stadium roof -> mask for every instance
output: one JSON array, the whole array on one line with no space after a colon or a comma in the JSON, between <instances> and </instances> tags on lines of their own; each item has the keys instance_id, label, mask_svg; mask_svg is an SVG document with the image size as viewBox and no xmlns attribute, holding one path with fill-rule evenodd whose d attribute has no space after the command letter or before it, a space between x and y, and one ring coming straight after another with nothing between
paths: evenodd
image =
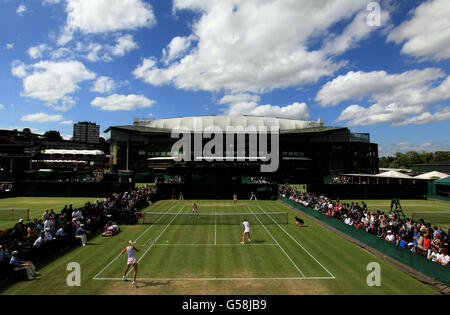
<instances>
[{"instance_id":1,"label":"stadium roof","mask_svg":"<svg viewBox=\"0 0 450 315\"><path fill-rule=\"evenodd\" d=\"M431 172L416 176L413 178L420 179L441 179L449 177L450 175L443 173L435 171Z\"/></svg>"},{"instance_id":2,"label":"stadium roof","mask_svg":"<svg viewBox=\"0 0 450 315\"><path fill-rule=\"evenodd\" d=\"M225 132L228 127L240 127L247 128L253 126L257 128L262 127L267 127L269 132L271 127L279 127L280 132L284 133L304 131L305 132L320 132L332 130L341 129L337 127L323 127L323 120L316 121L310 121L281 118L277 118L253 116L195 116L193 117L183 117L154 120L141 120L135 119L133 125L109 127L104 133L108 132L111 128L142 132L170 132L173 130L180 130L186 128L192 131L199 130L203 130L207 127L212 126L218 127Z\"/></svg>"},{"instance_id":3,"label":"stadium roof","mask_svg":"<svg viewBox=\"0 0 450 315\"><path fill-rule=\"evenodd\" d=\"M411 179L414 178L408 175L404 174L403 174L399 172L393 171L389 171L387 172L386 172L376 175L376 177L391 178L398 178Z\"/></svg>"}]
</instances>

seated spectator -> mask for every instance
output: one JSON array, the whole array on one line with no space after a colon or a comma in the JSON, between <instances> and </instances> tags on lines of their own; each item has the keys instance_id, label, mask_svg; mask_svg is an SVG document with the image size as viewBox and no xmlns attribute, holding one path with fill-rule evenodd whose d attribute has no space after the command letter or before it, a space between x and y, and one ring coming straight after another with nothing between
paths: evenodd
<instances>
[{"instance_id":1,"label":"seated spectator","mask_svg":"<svg viewBox=\"0 0 450 315\"><path fill-rule=\"evenodd\" d=\"M448 265L450 258L447 252L446 251L444 247L442 250L441 248L441 252L442 252L440 257L439 258L438 262L441 263L442 266L450 266Z\"/></svg>"},{"instance_id":2,"label":"seated spectator","mask_svg":"<svg viewBox=\"0 0 450 315\"><path fill-rule=\"evenodd\" d=\"M33 247L38 247L42 246L45 242L45 232L43 231L41 231L40 235L36 240L33 245Z\"/></svg>"},{"instance_id":3,"label":"seated spectator","mask_svg":"<svg viewBox=\"0 0 450 315\"><path fill-rule=\"evenodd\" d=\"M9 252L7 248L6 247L4 248L1 244L0 246L0 262L5 262L9 261L11 257Z\"/></svg>"},{"instance_id":4,"label":"seated spectator","mask_svg":"<svg viewBox=\"0 0 450 315\"><path fill-rule=\"evenodd\" d=\"M385 239L387 241L390 243L394 243L395 239L395 237L390 229L389 231L388 229Z\"/></svg>"},{"instance_id":5,"label":"seated spectator","mask_svg":"<svg viewBox=\"0 0 450 315\"><path fill-rule=\"evenodd\" d=\"M46 242L50 241L54 239L52 234L51 233L49 228L46 228L45 232L44 233L44 241Z\"/></svg>"},{"instance_id":6,"label":"seated spectator","mask_svg":"<svg viewBox=\"0 0 450 315\"><path fill-rule=\"evenodd\" d=\"M82 243L82 246L86 246L87 242L87 235L91 233L90 231L84 229L84 224L80 224L80 225L77 229L75 233L75 237L81 239Z\"/></svg>"},{"instance_id":7,"label":"seated spectator","mask_svg":"<svg viewBox=\"0 0 450 315\"><path fill-rule=\"evenodd\" d=\"M24 270L26 271L28 280L33 280L35 276L39 276L40 274L36 272L36 269L33 263L29 261L21 261L18 257L18 252L13 250L12 255L10 262L10 266L11 264L13 266L15 271Z\"/></svg>"}]
</instances>

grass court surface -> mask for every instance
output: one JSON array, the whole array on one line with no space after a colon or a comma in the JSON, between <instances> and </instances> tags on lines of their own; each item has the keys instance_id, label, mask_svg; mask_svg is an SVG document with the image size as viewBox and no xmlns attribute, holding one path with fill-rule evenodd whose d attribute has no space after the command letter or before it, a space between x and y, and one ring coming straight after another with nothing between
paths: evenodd
<instances>
[{"instance_id":1,"label":"grass court surface","mask_svg":"<svg viewBox=\"0 0 450 315\"><path fill-rule=\"evenodd\" d=\"M251 227L252 243L241 245L243 229L240 224L242 217L238 216L235 224L222 224L216 219L206 224L194 216L189 219L194 222L183 222L179 220L180 215L191 211L193 201L166 201L158 201L143 211L166 213L158 224L141 224L133 226L121 226L122 232L115 236L107 238L98 235L90 240L88 246L75 248L39 268L42 277L30 282L24 281L0 288L0 294L246 294L438 294L435 290L400 271L391 265L318 225L278 201L239 201L238 205L233 205L232 201L197 201L200 216L207 213L245 213ZM137 255L139 266L136 288L130 282L121 280L127 257L119 254L130 239L137 241L137 246L144 244L150 239L154 241L153 245L147 245ZM67 265L75 261L81 265L81 287L69 287L66 283ZM370 262L378 262L381 267L381 287L369 287L365 281L370 272L365 269ZM271 221L272 212L289 212L289 224ZM300 228L295 226L294 215L301 215L308 227ZM132 278L132 270L127 277Z\"/></svg>"}]
</instances>

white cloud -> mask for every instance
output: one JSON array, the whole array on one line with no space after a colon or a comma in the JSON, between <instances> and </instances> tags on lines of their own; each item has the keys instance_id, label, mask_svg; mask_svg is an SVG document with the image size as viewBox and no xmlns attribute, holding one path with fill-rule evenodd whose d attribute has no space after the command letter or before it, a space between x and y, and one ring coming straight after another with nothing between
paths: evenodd
<instances>
[{"instance_id":1,"label":"white cloud","mask_svg":"<svg viewBox=\"0 0 450 315\"><path fill-rule=\"evenodd\" d=\"M42 0L42 4L45 5L58 4L62 1L60 0Z\"/></svg>"},{"instance_id":2,"label":"white cloud","mask_svg":"<svg viewBox=\"0 0 450 315\"><path fill-rule=\"evenodd\" d=\"M22 4L17 8L16 12L19 16L23 16L24 14L27 10L26 6Z\"/></svg>"},{"instance_id":3,"label":"white cloud","mask_svg":"<svg viewBox=\"0 0 450 315\"><path fill-rule=\"evenodd\" d=\"M116 39L116 45L113 47L111 47L111 53L115 56L123 56L128 52L138 48L137 44L134 40L133 36L128 34L120 37Z\"/></svg>"},{"instance_id":4,"label":"white cloud","mask_svg":"<svg viewBox=\"0 0 450 315\"><path fill-rule=\"evenodd\" d=\"M95 79L96 74L88 70L81 62L75 61L65 61L59 62L43 61L30 65L26 65L19 61L12 62L12 73L23 80L23 96L41 100L45 102L49 106L57 110L68 110L75 104L75 100L70 95L80 89L78 84L84 81Z\"/></svg>"},{"instance_id":5,"label":"white cloud","mask_svg":"<svg viewBox=\"0 0 450 315\"><path fill-rule=\"evenodd\" d=\"M370 97L371 100L385 104L396 102L400 104L404 104L413 105L426 103L427 104L444 99L449 98L450 79L445 80L439 88L432 88L432 83L446 76L442 70L434 68L427 68L422 70L415 70L409 71L399 74L389 74L384 71L362 72L349 72L345 75L341 75L324 85L318 93L315 100L319 102L321 106L334 106L346 100L361 100L366 97Z\"/></svg>"},{"instance_id":6,"label":"white cloud","mask_svg":"<svg viewBox=\"0 0 450 315\"><path fill-rule=\"evenodd\" d=\"M434 113L427 112L420 114L421 115L411 117L395 125L403 126L404 125L414 124L419 125L429 124L446 120L450 120L450 106L448 106L443 109Z\"/></svg>"},{"instance_id":7,"label":"white cloud","mask_svg":"<svg viewBox=\"0 0 450 315\"><path fill-rule=\"evenodd\" d=\"M74 135L61 135L64 140L72 140L73 136Z\"/></svg>"},{"instance_id":8,"label":"white cloud","mask_svg":"<svg viewBox=\"0 0 450 315\"><path fill-rule=\"evenodd\" d=\"M92 88L91 87L91 91L104 94L109 93L114 90L117 86L117 85L114 80L109 77L105 76L100 76L95 82Z\"/></svg>"},{"instance_id":9,"label":"white cloud","mask_svg":"<svg viewBox=\"0 0 450 315\"><path fill-rule=\"evenodd\" d=\"M51 115L44 113L39 113L35 114L32 114L26 115L21 118L22 121L27 122L47 123L48 122L57 122L62 120L65 118L61 115Z\"/></svg>"},{"instance_id":10,"label":"white cloud","mask_svg":"<svg viewBox=\"0 0 450 315\"><path fill-rule=\"evenodd\" d=\"M98 97L94 99L91 103L92 106L108 111L128 111L137 109L142 108L147 108L153 106L155 101L149 99L142 95L120 95L114 94L107 97Z\"/></svg>"},{"instance_id":11,"label":"white cloud","mask_svg":"<svg viewBox=\"0 0 450 315\"><path fill-rule=\"evenodd\" d=\"M58 124L63 125L73 125L73 121L71 120L65 120L67 121L62 121Z\"/></svg>"},{"instance_id":12,"label":"white cloud","mask_svg":"<svg viewBox=\"0 0 450 315\"><path fill-rule=\"evenodd\" d=\"M337 105L344 101L352 100L361 101L365 99L376 103L368 108L357 105L352 105L343 110L337 121L348 121L348 125L367 125L388 122L394 125L421 124L448 119L446 113L437 113L433 114L427 113L428 105L450 99L450 76L446 77L446 75L442 70L434 68L427 68L422 70L413 70L398 74L389 74L384 71L364 72L351 72L338 77L324 85L317 95L316 100L324 107Z\"/></svg>"},{"instance_id":13,"label":"white cloud","mask_svg":"<svg viewBox=\"0 0 450 315\"><path fill-rule=\"evenodd\" d=\"M352 126L361 125L370 125L389 122L395 125L403 122L409 115L418 115L422 113L426 110L426 107L421 105L411 106L400 106L395 103L385 105L375 104L367 108L357 105L352 105L343 110L337 121L348 121L348 125Z\"/></svg>"},{"instance_id":14,"label":"white cloud","mask_svg":"<svg viewBox=\"0 0 450 315\"><path fill-rule=\"evenodd\" d=\"M8 43L5 45L5 49L7 50L11 50L14 49L14 45L16 44L13 43Z\"/></svg>"},{"instance_id":15,"label":"white cloud","mask_svg":"<svg viewBox=\"0 0 450 315\"><path fill-rule=\"evenodd\" d=\"M67 22L63 32L58 40L59 44L64 45L72 39L74 32L79 31L85 34L111 32L123 30L134 30L143 27L152 27L156 21L151 5L141 0L67 0Z\"/></svg>"},{"instance_id":16,"label":"white cloud","mask_svg":"<svg viewBox=\"0 0 450 315\"><path fill-rule=\"evenodd\" d=\"M42 45L34 46L30 47L27 51L27 52L30 57L30 58L35 59L41 58L43 57L43 53L47 50L51 50L51 48L46 44L40 44Z\"/></svg>"},{"instance_id":17,"label":"white cloud","mask_svg":"<svg viewBox=\"0 0 450 315\"><path fill-rule=\"evenodd\" d=\"M170 63L170 62L183 56L188 49L189 49L191 45L192 39L191 37L180 37L178 36L173 38L166 49L163 49L163 55L162 59L163 61L166 65Z\"/></svg>"},{"instance_id":18,"label":"white cloud","mask_svg":"<svg viewBox=\"0 0 450 315\"><path fill-rule=\"evenodd\" d=\"M288 118L307 120L309 119L309 113L308 106L304 103L300 103L296 102L290 105L284 106L276 106L268 104L266 105L259 105L258 102L260 98L258 96L247 94L238 94L236 95L225 95L219 102L219 104L227 104L228 108L224 110L225 114L231 116L248 115L269 117Z\"/></svg>"},{"instance_id":19,"label":"white cloud","mask_svg":"<svg viewBox=\"0 0 450 315\"><path fill-rule=\"evenodd\" d=\"M260 96L256 95L248 94L239 93L241 94L237 94L225 95L219 102L219 104L242 103L247 102L259 102L260 100Z\"/></svg>"},{"instance_id":20,"label":"white cloud","mask_svg":"<svg viewBox=\"0 0 450 315\"><path fill-rule=\"evenodd\" d=\"M187 10L193 11L200 16L192 23L192 33L186 37L175 37L164 51L162 58L150 57L144 59L134 72L135 77L153 85L172 84L181 89L215 91L223 90L233 93L247 92L262 93L275 89L296 86L317 81L320 77L332 75L347 62L336 62L332 57L337 52L341 53L357 44L359 40L367 38L371 30L357 31L363 15L357 15L362 11L366 12L367 0L318 1L303 0L291 1L231 0L174 0L174 11ZM344 42L336 52L324 48L315 50L308 47L311 41L320 38L329 37L330 28L338 22L351 22L356 15L355 23L350 26L346 35L352 39L338 39ZM163 63L164 67L158 67L158 58Z\"/></svg>"},{"instance_id":21,"label":"white cloud","mask_svg":"<svg viewBox=\"0 0 450 315\"><path fill-rule=\"evenodd\" d=\"M412 19L404 22L393 30L387 38L388 42L394 42L397 44L403 44L401 53L425 59L442 60L450 58L450 47L448 44L450 41L450 6L448 0L433 0L424 2L414 10Z\"/></svg>"},{"instance_id":22,"label":"white cloud","mask_svg":"<svg viewBox=\"0 0 450 315\"><path fill-rule=\"evenodd\" d=\"M450 151L450 146L448 143L435 141L422 143L423 144L414 144L410 142L401 141L394 143L384 143L386 144L380 143L379 146L379 157L388 156L394 156L398 152L404 153L410 151L422 152L423 151L427 152L446 151Z\"/></svg>"},{"instance_id":23,"label":"white cloud","mask_svg":"<svg viewBox=\"0 0 450 315\"><path fill-rule=\"evenodd\" d=\"M377 30L377 28L368 25L367 21L368 11L362 10L357 14L349 25L344 29L342 33L335 37L327 40L324 49L327 52L331 54L340 54L356 46L358 42L365 39L369 37L371 33ZM386 9L381 10L381 25L386 25L390 18L390 12Z\"/></svg>"},{"instance_id":24,"label":"white cloud","mask_svg":"<svg viewBox=\"0 0 450 315\"><path fill-rule=\"evenodd\" d=\"M3 110L4 109L4 105L0 104L0 110Z\"/></svg>"}]
</instances>

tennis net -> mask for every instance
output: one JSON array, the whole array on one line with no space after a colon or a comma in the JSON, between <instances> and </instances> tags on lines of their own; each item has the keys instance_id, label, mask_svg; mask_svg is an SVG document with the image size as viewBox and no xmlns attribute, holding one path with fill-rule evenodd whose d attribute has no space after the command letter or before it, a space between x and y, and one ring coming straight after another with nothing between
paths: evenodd
<instances>
[{"instance_id":1,"label":"tennis net","mask_svg":"<svg viewBox=\"0 0 450 315\"><path fill-rule=\"evenodd\" d=\"M251 225L265 225L288 224L288 213L286 212L247 213L199 213L198 215L194 213L172 213L150 212L143 212L143 224L169 225L167 224L176 225L241 225L245 218Z\"/></svg>"},{"instance_id":2,"label":"tennis net","mask_svg":"<svg viewBox=\"0 0 450 315\"><path fill-rule=\"evenodd\" d=\"M21 219L21 218L25 220L25 221L29 221L30 220L29 215L29 209L27 208L0 208L0 221L13 221Z\"/></svg>"}]
</instances>

